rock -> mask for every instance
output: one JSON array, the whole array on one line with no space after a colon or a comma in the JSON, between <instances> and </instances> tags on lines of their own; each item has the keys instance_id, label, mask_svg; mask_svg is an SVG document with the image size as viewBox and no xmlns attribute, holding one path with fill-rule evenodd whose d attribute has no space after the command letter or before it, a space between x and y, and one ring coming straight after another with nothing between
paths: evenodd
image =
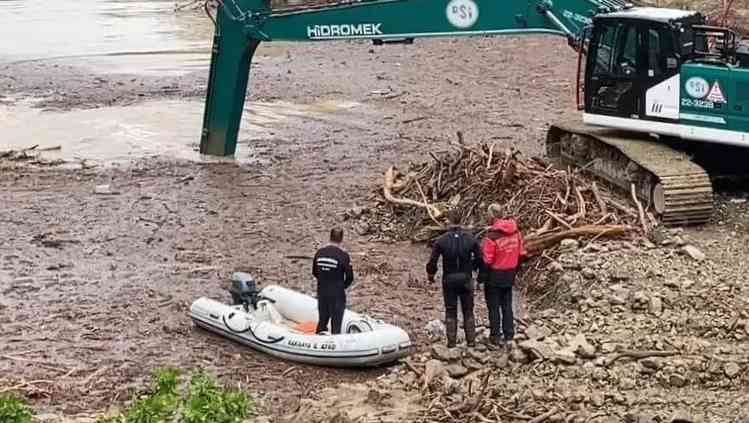
<instances>
[{"instance_id":1,"label":"rock","mask_svg":"<svg viewBox=\"0 0 749 423\"><path fill-rule=\"evenodd\" d=\"M681 287L681 283L677 280L679 279L669 279L664 282L664 286L675 289Z\"/></svg>"},{"instance_id":2,"label":"rock","mask_svg":"<svg viewBox=\"0 0 749 423\"><path fill-rule=\"evenodd\" d=\"M425 365L424 376L424 384L427 386L431 385L432 382L447 375L447 372L445 366L441 361L432 359L428 361Z\"/></svg>"},{"instance_id":3,"label":"rock","mask_svg":"<svg viewBox=\"0 0 749 423\"><path fill-rule=\"evenodd\" d=\"M622 270L614 270L610 275L610 277L611 281L616 282L626 281L630 279L630 275L626 272Z\"/></svg>"},{"instance_id":4,"label":"rock","mask_svg":"<svg viewBox=\"0 0 749 423\"><path fill-rule=\"evenodd\" d=\"M429 321L425 327L425 331L429 339L433 342L439 340L444 339L446 335L446 328L442 321L438 320Z\"/></svg>"},{"instance_id":5,"label":"rock","mask_svg":"<svg viewBox=\"0 0 749 423\"><path fill-rule=\"evenodd\" d=\"M663 309L662 301L659 297L655 296L651 297L649 307L651 313L655 315L659 315L662 313Z\"/></svg>"},{"instance_id":6,"label":"rock","mask_svg":"<svg viewBox=\"0 0 749 423\"><path fill-rule=\"evenodd\" d=\"M524 332L529 340L539 340L539 341L544 339L551 334L550 330L544 326L534 325L536 324L531 324L526 328Z\"/></svg>"},{"instance_id":7,"label":"rock","mask_svg":"<svg viewBox=\"0 0 749 423\"><path fill-rule=\"evenodd\" d=\"M741 369L740 368L738 364L734 362L730 362L725 365L724 370L725 373L727 377L732 378L733 378L739 374Z\"/></svg>"},{"instance_id":8,"label":"rock","mask_svg":"<svg viewBox=\"0 0 749 423\"><path fill-rule=\"evenodd\" d=\"M583 358L591 359L596 357L596 347L590 344L587 340L583 334L579 334L571 341L570 346L573 351Z\"/></svg>"},{"instance_id":9,"label":"rock","mask_svg":"<svg viewBox=\"0 0 749 423\"><path fill-rule=\"evenodd\" d=\"M542 359L548 359L552 357L554 353L554 347L546 343L535 340L527 340L519 343L518 346L521 349L527 354Z\"/></svg>"},{"instance_id":10,"label":"rock","mask_svg":"<svg viewBox=\"0 0 749 423\"><path fill-rule=\"evenodd\" d=\"M604 399L603 395L599 392L594 392L591 396L591 403L596 407L600 407L604 405Z\"/></svg>"},{"instance_id":11,"label":"rock","mask_svg":"<svg viewBox=\"0 0 749 423\"><path fill-rule=\"evenodd\" d=\"M94 193L98 195L113 195L120 194L117 192L112 190L110 186L111 185L96 185L94 189Z\"/></svg>"},{"instance_id":12,"label":"rock","mask_svg":"<svg viewBox=\"0 0 749 423\"><path fill-rule=\"evenodd\" d=\"M661 360L657 358L653 357L645 357L647 358L643 358L640 362L644 367L651 369L658 370L662 368L663 364Z\"/></svg>"},{"instance_id":13,"label":"rock","mask_svg":"<svg viewBox=\"0 0 749 423\"><path fill-rule=\"evenodd\" d=\"M432 357L438 360L445 361L454 361L460 359L460 351L455 348L449 349L444 345L440 344L436 344L432 346Z\"/></svg>"},{"instance_id":14,"label":"rock","mask_svg":"<svg viewBox=\"0 0 749 423\"><path fill-rule=\"evenodd\" d=\"M671 386L678 387L682 387L686 386L687 382L687 379L683 376L679 374L672 374L669 378L669 383Z\"/></svg>"},{"instance_id":15,"label":"rock","mask_svg":"<svg viewBox=\"0 0 749 423\"><path fill-rule=\"evenodd\" d=\"M365 236L371 232L371 226L366 222L358 222L354 225L354 229L357 234L361 236Z\"/></svg>"},{"instance_id":16,"label":"rock","mask_svg":"<svg viewBox=\"0 0 749 423\"><path fill-rule=\"evenodd\" d=\"M591 280L596 278L597 272L591 268L587 267L584 267L581 272L582 276L586 279Z\"/></svg>"},{"instance_id":17,"label":"rock","mask_svg":"<svg viewBox=\"0 0 749 423\"><path fill-rule=\"evenodd\" d=\"M681 287L682 289L687 290L693 286L695 285L695 281L691 280L684 280L681 285Z\"/></svg>"},{"instance_id":18,"label":"rock","mask_svg":"<svg viewBox=\"0 0 749 423\"><path fill-rule=\"evenodd\" d=\"M551 358L553 363L558 364L566 364L571 365L576 363L576 356L574 350L569 347L567 348L561 349L554 352Z\"/></svg>"},{"instance_id":19,"label":"rock","mask_svg":"<svg viewBox=\"0 0 749 423\"><path fill-rule=\"evenodd\" d=\"M623 390L631 390L635 388L636 386L634 379L625 377L626 378L622 378L619 382L619 387Z\"/></svg>"},{"instance_id":20,"label":"rock","mask_svg":"<svg viewBox=\"0 0 749 423\"><path fill-rule=\"evenodd\" d=\"M516 363L525 364L529 362L529 358L527 354L522 350L519 348L515 348L510 351L509 358L512 362Z\"/></svg>"},{"instance_id":21,"label":"rock","mask_svg":"<svg viewBox=\"0 0 749 423\"><path fill-rule=\"evenodd\" d=\"M358 218L360 217L367 212L366 208L359 206L357 206L350 209L349 209L347 214L353 218Z\"/></svg>"},{"instance_id":22,"label":"rock","mask_svg":"<svg viewBox=\"0 0 749 423\"><path fill-rule=\"evenodd\" d=\"M463 360L463 365L468 369L474 371L479 370L484 367L483 366L480 362L472 358L468 358L470 359Z\"/></svg>"},{"instance_id":23,"label":"rock","mask_svg":"<svg viewBox=\"0 0 749 423\"><path fill-rule=\"evenodd\" d=\"M683 254L687 255L696 261L702 261L706 259L706 255L700 250L696 247L691 245L685 245L680 250Z\"/></svg>"},{"instance_id":24,"label":"rock","mask_svg":"<svg viewBox=\"0 0 749 423\"><path fill-rule=\"evenodd\" d=\"M579 244L577 240L575 239L563 239L560 243L560 249L563 251L568 251L566 252L578 250L577 249L579 248Z\"/></svg>"},{"instance_id":25,"label":"rock","mask_svg":"<svg viewBox=\"0 0 749 423\"><path fill-rule=\"evenodd\" d=\"M612 353L617 350L618 346L616 343L610 342L606 342L601 345L601 348L603 353L608 354Z\"/></svg>"},{"instance_id":26,"label":"rock","mask_svg":"<svg viewBox=\"0 0 749 423\"><path fill-rule=\"evenodd\" d=\"M497 354L490 357L490 361L493 366L497 368L503 369L507 367L509 362L509 358L507 354Z\"/></svg>"},{"instance_id":27,"label":"rock","mask_svg":"<svg viewBox=\"0 0 749 423\"><path fill-rule=\"evenodd\" d=\"M455 378L461 378L466 375L468 374L468 369L465 367L459 364L451 364L445 367L445 368L449 376Z\"/></svg>"},{"instance_id":28,"label":"rock","mask_svg":"<svg viewBox=\"0 0 749 423\"><path fill-rule=\"evenodd\" d=\"M564 270L564 266L560 263L556 261L552 261L547 267L547 271L554 273L562 272Z\"/></svg>"},{"instance_id":29,"label":"rock","mask_svg":"<svg viewBox=\"0 0 749 423\"><path fill-rule=\"evenodd\" d=\"M638 291L633 294L632 299L632 309L644 309L648 307L650 301L646 292L644 291Z\"/></svg>"},{"instance_id":30,"label":"rock","mask_svg":"<svg viewBox=\"0 0 749 423\"><path fill-rule=\"evenodd\" d=\"M684 410L680 410L675 412L667 422L672 423L699 423L688 411Z\"/></svg>"},{"instance_id":31,"label":"rock","mask_svg":"<svg viewBox=\"0 0 749 423\"><path fill-rule=\"evenodd\" d=\"M622 296L622 295L618 293L615 293L608 296L608 301L611 306L622 306L626 304L626 296Z\"/></svg>"},{"instance_id":32,"label":"rock","mask_svg":"<svg viewBox=\"0 0 749 423\"><path fill-rule=\"evenodd\" d=\"M468 349L468 354L471 359L475 360L480 363L485 363L489 360L489 356L488 355L481 352L476 349ZM482 344L477 344L477 348L480 345ZM485 345L484 348L486 348Z\"/></svg>"}]
</instances>

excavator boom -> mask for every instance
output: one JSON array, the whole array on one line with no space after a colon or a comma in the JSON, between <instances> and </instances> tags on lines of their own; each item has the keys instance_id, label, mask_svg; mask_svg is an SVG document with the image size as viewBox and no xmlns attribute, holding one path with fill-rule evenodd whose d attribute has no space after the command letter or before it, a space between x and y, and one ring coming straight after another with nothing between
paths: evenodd
<instances>
[{"instance_id":1,"label":"excavator boom","mask_svg":"<svg viewBox=\"0 0 749 423\"><path fill-rule=\"evenodd\" d=\"M571 46L576 45L576 38L596 14L620 10L625 4L617 0L372 0L329 4L301 9L271 10L270 0L222 0L218 7L200 150L204 154L223 156L234 155L247 89L250 66L254 52L260 42L285 41L322 41L360 39L384 40L423 37L528 34L551 34L567 37Z\"/></svg>"}]
</instances>

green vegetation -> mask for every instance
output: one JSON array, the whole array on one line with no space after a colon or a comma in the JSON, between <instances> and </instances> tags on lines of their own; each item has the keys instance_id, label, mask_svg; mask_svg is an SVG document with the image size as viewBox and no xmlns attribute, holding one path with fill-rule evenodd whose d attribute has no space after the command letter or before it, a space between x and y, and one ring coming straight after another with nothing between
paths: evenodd
<instances>
[{"instance_id":1,"label":"green vegetation","mask_svg":"<svg viewBox=\"0 0 749 423\"><path fill-rule=\"evenodd\" d=\"M5 423L30 423L32 420L33 411L23 400L12 395L0 394L0 422Z\"/></svg>"},{"instance_id":2,"label":"green vegetation","mask_svg":"<svg viewBox=\"0 0 749 423\"><path fill-rule=\"evenodd\" d=\"M115 416L103 417L98 419L96 423L241 423L254 412L254 404L251 399L238 389L220 389L213 378L201 371L193 374L187 386L181 386L179 382L179 372L174 369L164 369L157 372L155 383L149 394L139 399L125 412Z\"/></svg>"}]
</instances>

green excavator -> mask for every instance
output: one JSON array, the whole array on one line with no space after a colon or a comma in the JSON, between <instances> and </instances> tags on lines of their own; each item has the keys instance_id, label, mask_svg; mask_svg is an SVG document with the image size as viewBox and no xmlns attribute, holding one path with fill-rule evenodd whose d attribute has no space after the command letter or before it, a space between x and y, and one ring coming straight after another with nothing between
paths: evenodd
<instances>
[{"instance_id":1,"label":"green excavator","mask_svg":"<svg viewBox=\"0 0 749 423\"><path fill-rule=\"evenodd\" d=\"M705 16L697 12L653 7L636 7L618 0L364 0L272 9L270 0L219 0L214 15L205 7L215 25L215 31L200 150L202 154L225 156L234 154L246 93L252 56L260 42L285 41L320 42L334 40L370 39L377 43L412 42L414 38L535 34L552 34L564 37L578 53L577 104L582 116L577 121L552 123L546 136L547 156L559 164L581 168L638 197L665 226L706 223L713 213L713 183L707 170L683 150L685 146L700 145L704 151L721 146L749 147L749 49L731 29L707 25Z\"/></svg>"}]
</instances>

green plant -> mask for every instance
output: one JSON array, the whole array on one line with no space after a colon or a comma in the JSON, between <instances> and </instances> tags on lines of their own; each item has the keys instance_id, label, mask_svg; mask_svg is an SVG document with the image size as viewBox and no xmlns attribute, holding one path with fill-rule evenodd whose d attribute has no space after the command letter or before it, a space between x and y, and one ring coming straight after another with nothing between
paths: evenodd
<instances>
[{"instance_id":1,"label":"green plant","mask_svg":"<svg viewBox=\"0 0 749 423\"><path fill-rule=\"evenodd\" d=\"M29 423L32 421L33 411L22 399L9 394L0 394L0 422L5 423Z\"/></svg>"},{"instance_id":2,"label":"green plant","mask_svg":"<svg viewBox=\"0 0 749 423\"><path fill-rule=\"evenodd\" d=\"M138 400L125 412L115 416L101 417L95 423L242 423L254 410L254 404L248 396L239 390L220 388L214 378L201 371L194 373L187 384L180 385L179 371L168 368L159 370L155 375L155 381L148 394Z\"/></svg>"},{"instance_id":3,"label":"green plant","mask_svg":"<svg viewBox=\"0 0 749 423\"><path fill-rule=\"evenodd\" d=\"M191 378L189 395L186 401L183 423L238 423L247 418L252 407L251 401L245 394L238 390L231 389L219 390L212 378L202 372L198 372Z\"/></svg>"},{"instance_id":4,"label":"green plant","mask_svg":"<svg viewBox=\"0 0 749 423\"><path fill-rule=\"evenodd\" d=\"M176 390L177 384L177 375L175 371L168 369L159 371L156 377L156 385L154 391L149 395L137 401L125 416L125 423L161 423L172 419L177 410L179 403L179 396Z\"/></svg>"}]
</instances>

